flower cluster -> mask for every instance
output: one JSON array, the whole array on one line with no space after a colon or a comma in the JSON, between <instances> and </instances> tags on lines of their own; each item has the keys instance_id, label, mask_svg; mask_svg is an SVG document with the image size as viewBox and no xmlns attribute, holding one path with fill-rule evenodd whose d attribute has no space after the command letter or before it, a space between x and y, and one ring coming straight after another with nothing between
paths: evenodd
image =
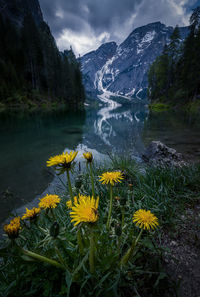
<instances>
[{"instance_id":1,"label":"flower cluster","mask_svg":"<svg viewBox=\"0 0 200 297\"><path fill-rule=\"evenodd\" d=\"M19 231L21 227L20 226L20 217L16 217L12 219L9 224L5 225L4 226L4 230L9 237L10 239L14 239L18 237Z\"/></svg>"},{"instance_id":2,"label":"flower cluster","mask_svg":"<svg viewBox=\"0 0 200 297\"><path fill-rule=\"evenodd\" d=\"M88 258L91 276L95 271L95 258L99 243L109 242L105 239L104 228L102 232L96 232L98 226L94 227L99 218L98 210L99 204L99 198L96 192L97 185L94 181L93 166L93 156L91 152L84 152L83 156L87 162L87 169L89 169L89 175L92 187L87 186L91 191L91 196L85 195L85 185L72 188L70 177L70 173L71 165L79 152L73 151L64 153L50 158L47 162L47 166L55 166L59 173L66 173L68 183L69 195L71 199L66 202L66 205L69 210L64 211L68 214L74 226L79 225L77 229L77 244L81 257L89 246L89 254ZM133 215L132 221L141 229L136 238L134 235L132 243L125 253L121 256L120 248L124 246L121 242L121 237L129 238L122 233L126 232L125 223L129 219L125 217L126 194L119 189L115 189L114 184L121 183L124 177L121 171L103 172L99 179L102 184L109 185L110 197L109 206L104 209L107 219L106 228L108 236L107 239L112 240L114 231L118 237L115 241L115 246L117 242L117 260L121 267L126 265L134 254L134 250L142 236L143 230L154 230L159 226L158 219L151 211L142 209L137 210ZM49 221L53 219L54 223L50 225L46 238L42 240L43 244L52 239L57 241L62 240L66 243L66 236L58 236L61 222L66 222L67 220L58 218L60 208L56 211L52 210L57 207L61 200L59 196L55 194L48 194L39 200L38 206L31 209L26 208L26 212L22 216L22 220L28 219L33 222L44 209L47 210L46 215ZM59 245L54 244L54 250L57 255L57 259L50 259L46 256L42 256L34 252L21 249L22 252L36 259L50 264L63 269L69 267L59 250ZM20 217L16 217L10 221L11 222L3 227L10 239L14 239L18 237L20 228ZM121 222L118 215L113 219L113 214L112 207L114 196L116 201L120 200L121 216ZM64 234L67 235L67 231L62 227L60 235ZM38 226L38 230L43 231L46 235L46 230ZM129 184L129 191L133 189L133 184ZM105 216L101 221L105 223ZM24 229L28 225L23 223ZM74 196L75 189L78 194ZM74 249L75 255L78 249ZM64 214L63 209L60 215ZM41 220L42 225L45 221ZM130 197L127 195L130 203ZM114 248L114 244L110 245ZM104 233L102 238L101 233ZM44 224L47 226L48 222ZM72 242L71 247L74 246ZM70 266L69 271L72 270ZM36 224L33 229L35 230ZM120 195L121 197L115 195Z\"/></svg>"},{"instance_id":3,"label":"flower cluster","mask_svg":"<svg viewBox=\"0 0 200 297\"><path fill-rule=\"evenodd\" d=\"M96 198L88 196L81 196L81 199L75 203L74 204L70 213L71 218L72 218L71 222L75 222L75 226L82 222L86 222L93 223L97 221L98 219L98 211L99 197Z\"/></svg>"}]
</instances>

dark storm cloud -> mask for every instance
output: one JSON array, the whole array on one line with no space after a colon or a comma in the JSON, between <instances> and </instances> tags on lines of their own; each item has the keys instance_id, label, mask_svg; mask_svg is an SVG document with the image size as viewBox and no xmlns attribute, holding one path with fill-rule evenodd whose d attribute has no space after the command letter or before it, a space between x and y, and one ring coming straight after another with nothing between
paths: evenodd
<instances>
[{"instance_id":1,"label":"dark storm cloud","mask_svg":"<svg viewBox=\"0 0 200 297\"><path fill-rule=\"evenodd\" d=\"M123 23L134 13L136 5L142 1L138 0L124 0L120 1L112 0L102 0L100 1L88 1L88 7L89 11L88 20L91 26L93 26L97 31L101 29L105 30L108 29L114 25L114 23L119 23L117 24L123 26ZM120 31L120 26L119 29Z\"/></svg>"},{"instance_id":2,"label":"dark storm cloud","mask_svg":"<svg viewBox=\"0 0 200 297\"><path fill-rule=\"evenodd\" d=\"M122 24L134 11L136 4L142 0L75 0L55 0L50 2L49 0L40 0L41 7L45 18L50 25L54 34L58 35L63 28L67 28L75 31L79 31L84 30L87 23L96 32L100 32L112 28L113 24L117 22Z\"/></svg>"},{"instance_id":3,"label":"dark storm cloud","mask_svg":"<svg viewBox=\"0 0 200 297\"><path fill-rule=\"evenodd\" d=\"M43 12L44 18L48 23L60 49L62 50L72 45L76 54L83 54L90 50L95 49L103 42L115 40L118 43L122 42L134 28L153 22L160 21L168 25L174 26L177 24L181 26L187 25L190 12L188 8L200 1L200 0L55 0L51 1L47 0L39 0Z\"/></svg>"}]
</instances>

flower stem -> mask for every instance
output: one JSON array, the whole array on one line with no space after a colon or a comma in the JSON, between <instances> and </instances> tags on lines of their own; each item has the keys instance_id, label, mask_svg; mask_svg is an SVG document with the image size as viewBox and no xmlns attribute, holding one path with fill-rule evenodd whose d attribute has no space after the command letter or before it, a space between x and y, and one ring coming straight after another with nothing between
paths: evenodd
<instances>
[{"instance_id":1,"label":"flower stem","mask_svg":"<svg viewBox=\"0 0 200 297\"><path fill-rule=\"evenodd\" d=\"M79 251L82 256L83 254L83 245L81 233L81 229L79 228L78 227L77 234L77 240L79 248Z\"/></svg>"},{"instance_id":2,"label":"flower stem","mask_svg":"<svg viewBox=\"0 0 200 297\"><path fill-rule=\"evenodd\" d=\"M133 252L142 234L143 230L142 228L138 236L134 241L133 239L131 246L126 253L122 258L120 262L121 266L122 266L126 265L133 254Z\"/></svg>"},{"instance_id":3,"label":"flower stem","mask_svg":"<svg viewBox=\"0 0 200 297\"><path fill-rule=\"evenodd\" d=\"M113 195L113 187L114 186L110 185L110 203L108 217L107 221L107 225L106 226L109 231L110 228L110 224L112 209Z\"/></svg>"},{"instance_id":4,"label":"flower stem","mask_svg":"<svg viewBox=\"0 0 200 297\"><path fill-rule=\"evenodd\" d=\"M95 198L94 182L94 180L92 168L92 162L89 163L90 169L91 182L92 186L92 196Z\"/></svg>"},{"instance_id":5,"label":"flower stem","mask_svg":"<svg viewBox=\"0 0 200 297\"><path fill-rule=\"evenodd\" d=\"M53 208L50 208L50 211L54 220L55 222L56 220L56 218L54 213Z\"/></svg>"},{"instance_id":6,"label":"flower stem","mask_svg":"<svg viewBox=\"0 0 200 297\"><path fill-rule=\"evenodd\" d=\"M65 267L63 265L56 261L40 255L36 253L26 250L22 248L19 249L26 255L32 258L36 259L40 261L45 262L52 265L57 267L58 268L65 269Z\"/></svg>"},{"instance_id":7,"label":"flower stem","mask_svg":"<svg viewBox=\"0 0 200 297\"><path fill-rule=\"evenodd\" d=\"M69 191L71 199L72 207L74 204L73 195L71 183L69 172L69 168L67 171L67 175L68 183Z\"/></svg>"},{"instance_id":8,"label":"flower stem","mask_svg":"<svg viewBox=\"0 0 200 297\"><path fill-rule=\"evenodd\" d=\"M121 227L123 231L124 223L125 213L125 209L123 205L121 209L122 218Z\"/></svg>"},{"instance_id":9,"label":"flower stem","mask_svg":"<svg viewBox=\"0 0 200 297\"><path fill-rule=\"evenodd\" d=\"M90 246L89 257L90 273L93 274L94 272L94 251L95 247L94 238L94 233L91 227L90 229Z\"/></svg>"}]
</instances>

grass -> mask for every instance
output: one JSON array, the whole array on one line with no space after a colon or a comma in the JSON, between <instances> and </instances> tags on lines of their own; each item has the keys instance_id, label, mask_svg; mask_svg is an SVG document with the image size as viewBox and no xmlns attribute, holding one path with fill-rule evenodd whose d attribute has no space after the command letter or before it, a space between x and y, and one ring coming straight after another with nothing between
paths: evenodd
<instances>
[{"instance_id":1,"label":"grass","mask_svg":"<svg viewBox=\"0 0 200 297\"><path fill-rule=\"evenodd\" d=\"M90 236L90 225L84 224L80 227L83 247L82 253L77 242L77 229L70 221L69 211L66 207L66 202L69 198L68 188L66 185L66 192L61 198L61 202L53 212L59 225L59 236L52 236L52 231L54 220L50 212L43 212L36 222L28 222L23 226L19 236L14 243L8 239L3 241L0 253L2 260L0 268L0 296L46 296L50 297L65 296L78 296L82 297L91 296L127 297L150 296L158 297L163 295L167 292L171 296L176 296L174 285L166 273L162 264L162 255L167 251L158 245L162 230L173 230L176 226L177 213L182 213L185 207L192 207L199 198L200 187L199 183L200 175L200 165L198 164L187 167L177 168L150 167L138 164L128 158L117 158L111 156L111 164L98 165L94 166L95 186L95 193L100 196L99 215L99 220L93 227L95 247L95 271L91 274L89 264ZM124 268L120 267L119 262L130 246L133 239L138 236L139 230L132 222L133 213L139 209L149 210L158 217L160 228L150 232L144 231L142 237L134 251L132 258ZM122 170L124 177L123 182L114 186L114 198L110 231L106 230L109 196L108 187L99 183L99 177L104 171ZM46 263L42 263L20 252L21 247L57 261L64 264L64 271ZM73 187L74 195L78 192L87 195L92 193L92 189L89 172L86 172L79 177L79 187Z\"/></svg>"},{"instance_id":2,"label":"grass","mask_svg":"<svg viewBox=\"0 0 200 297\"><path fill-rule=\"evenodd\" d=\"M171 225L175 220L177 211L182 211L186 205L191 205L199 199L200 186L198 182L200 175L200 165L196 164L188 166L180 167L139 167L136 163L134 167L134 162L128 159L126 160L114 159L113 162L116 168L123 168L127 173L127 178L129 183L133 184L133 190L135 203L140 207L147 208L155 212L164 225Z\"/></svg>"},{"instance_id":3,"label":"grass","mask_svg":"<svg viewBox=\"0 0 200 297\"><path fill-rule=\"evenodd\" d=\"M186 111L191 113L196 114L198 115L200 110L200 101L198 100L193 101L191 102L186 104L185 109Z\"/></svg>"},{"instance_id":4,"label":"grass","mask_svg":"<svg viewBox=\"0 0 200 297\"><path fill-rule=\"evenodd\" d=\"M149 109L156 112L160 112L165 111L170 109L170 108L169 104L161 103L153 103L149 104Z\"/></svg>"}]
</instances>

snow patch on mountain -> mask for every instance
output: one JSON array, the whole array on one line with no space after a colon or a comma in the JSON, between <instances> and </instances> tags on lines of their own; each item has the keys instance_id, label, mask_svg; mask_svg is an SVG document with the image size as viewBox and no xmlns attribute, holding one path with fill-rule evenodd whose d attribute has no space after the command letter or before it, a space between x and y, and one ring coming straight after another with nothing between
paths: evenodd
<instances>
[{"instance_id":1,"label":"snow patch on mountain","mask_svg":"<svg viewBox=\"0 0 200 297\"><path fill-rule=\"evenodd\" d=\"M150 31L145 34L145 35L142 39L141 44L145 43L150 42L153 40L156 34L155 30L151 31Z\"/></svg>"},{"instance_id":2,"label":"snow patch on mountain","mask_svg":"<svg viewBox=\"0 0 200 297\"><path fill-rule=\"evenodd\" d=\"M169 43L170 37L173 31L173 27L167 27L159 22L156 22L137 28L127 37L125 41L118 45L114 42L106 43L100 46L97 50L84 55L81 59L83 77L83 81L87 92L91 94L97 94L99 99L105 103L113 105L113 97L118 96L131 100L133 99L142 100L147 97L148 78L147 76L149 68L156 58L158 56L162 53L165 44ZM180 29L182 41L188 35L188 27L184 27Z\"/></svg>"},{"instance_id":3,"label":"snow patch on mountain","mask_svg":"<svg viewBox=\"0 0 200 297\"><path fill-rule=\"evenodd\" d=\"M135 89L134 87L131 91L125 94L127 97L130 97L134 95L135 93Z\"/></svg>"}]
</instances>

